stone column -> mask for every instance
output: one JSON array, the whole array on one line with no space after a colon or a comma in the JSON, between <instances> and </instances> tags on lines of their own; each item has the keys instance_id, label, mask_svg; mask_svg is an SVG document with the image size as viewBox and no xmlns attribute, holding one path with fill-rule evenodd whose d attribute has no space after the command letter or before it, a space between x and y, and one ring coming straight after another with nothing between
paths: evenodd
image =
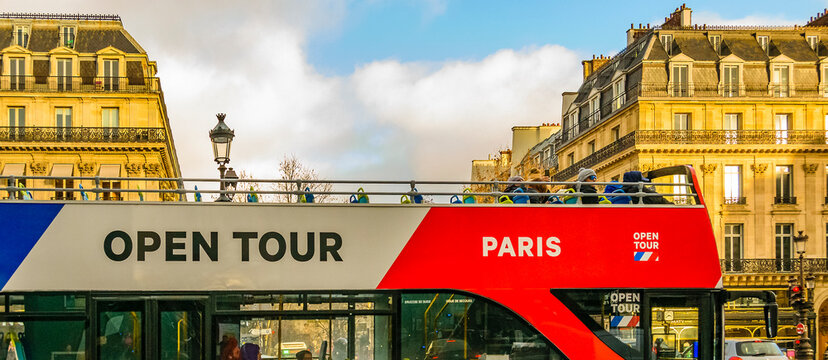
<instances>
[{"instance_id":1,"label":"stone column","mask_svg":"<svg viewBox=\"0 0 828 360\"><path fill-rule=\"evenodd\" d=\"M747 258L771 258L775 257L774 248L773 236L768 223L769 206L773 195L767 193L767 178L765 174L769 164L753 164L749 166L754 176L754 189L753 196L748 199L748 202L752 204L754 211L753 215L754 221L754 227L750 238L745 237L745 243L750 245L754 250L752 254L745 254Z\"/></svg>"}]
</instances>

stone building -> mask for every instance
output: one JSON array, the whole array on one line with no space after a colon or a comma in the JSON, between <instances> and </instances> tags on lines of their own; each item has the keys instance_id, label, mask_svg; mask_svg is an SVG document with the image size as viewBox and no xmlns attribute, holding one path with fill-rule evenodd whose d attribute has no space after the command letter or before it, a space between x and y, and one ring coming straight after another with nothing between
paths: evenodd
<instances>
[{"instance_id":1,"label":"stone building","mask_svg":"<svg viewBox=\"0 0 828 360\"><path fill-rule=\"evenodd\" d=\"M624 172L687 164L694 166L707 205L720 252L725 288L776 289L781 306L787 306L787 280L799 266L791 239L799 230L810 236L804 267L817 277L817 287L813 294L817 354L824 354L828 340L828 188L828 15L821 13L802 26L723 26L692 24L691 9L682 5L659 26L639 25L628 29L626 47L613 57L598 56L584 62L584 80L578 91L563 93L562 129L534 147L522 158L514 158L515 168L532 164L539 154L553 153L539 165L557 181L572 181L581 167L595 169L601 181L619 180ZM728 313L727 337L762 336L761 323L734 310ZM795 337L792 312L789 307L781 312L780 341Z\"/></svg>"},{"instance_id":2,"label":"stone building","mask_svg":"<svg viewBox=\"0 0 828 360\"><path fill-rule=\"evenodd\" d=\"M160 177L180 177L179 164L171 134L169 121L155 61L150 61L146 52L124 28L119 16L94 15L25 14L0 13L0 117L3 125L0 129L0 168L4 176ZM139 194L112 190L174 188L174 183L109 180L58 181L33 179L22 179L15 182L28 188L85 188L87 197L108 200L139 200ZM81 199L80 191L56 191L52 193L33 192L35 199ZM159 199L156 194L146 193L147 199Z\"/></svg>"}]
</instances>

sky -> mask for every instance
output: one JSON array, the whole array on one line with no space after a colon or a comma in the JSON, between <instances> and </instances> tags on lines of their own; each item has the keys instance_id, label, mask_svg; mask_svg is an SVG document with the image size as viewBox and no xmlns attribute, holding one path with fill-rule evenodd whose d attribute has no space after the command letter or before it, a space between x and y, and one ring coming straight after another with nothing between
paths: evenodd
<instances>
[{"instance_id":1,"label":"sky","mask_svg":"<svg viewBox=\"0 0 828 360\"><path fill-rule=\"evenodd\" d=\"M577 90L582 78L581 61L595 54L611 55L623 49L630 24L660 24L680 3L647 0L621 2L615 1L375 0L357 1L335 0L284 1L264 0L219 1L215 0L136 1L114 0L39 0L4 4L4 11L120 14L126 29L157 63L182 174L186 177L218 177L207 133L216 123L215 113L227 113L226 123L235 130L230 166L262 178L278 178L278 163L287 155L294 155L324 179L461 180L470 178L471 162L509 147L512 126L560 122L561 92ZM800 0L780 6L778 1L703 1L686 3L693 11L693 23L740 25L801 25L828 6L828 1Z\"/></svg>"}]
</instances>

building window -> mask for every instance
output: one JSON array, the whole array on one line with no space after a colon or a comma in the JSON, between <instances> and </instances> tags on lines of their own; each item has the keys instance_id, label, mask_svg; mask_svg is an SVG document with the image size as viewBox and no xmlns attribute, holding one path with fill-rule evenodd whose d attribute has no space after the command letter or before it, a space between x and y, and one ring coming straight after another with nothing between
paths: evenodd
<instances>
[{"instance_id":1,"label":"building window","mask_svg":"<svg viewBox=\"0 0 828 360\"><path fill-rule=\"evenodd\" d=\"M776 267L778 271L788 271L792 270L793 248L792 240L793 232L793 224L775 224L776 256Z\"/></svg>"},{"instance_id":2,"label":"building window","mask_svg":"<svg viewBox=\"0 0 828 360\"><path fill-rule=\"evenodd\" d=\"M725 195L724 204L744 204L746 200L742 197L741 188L741 166L737 165L726 165L724 168L724 191Z\"/></svg>"},{"instance_id":3,"label":"building window","mask_svg":"<svg viewBox=\"0 0 828 360\"><path fill-rule=\"evenodd\" d=\"M679 194L673 196L673 203L678 204L689 204L689 198L685 195L680 195L683 194L688 194L688 190L687 185L673 185L673 194ZM688 183L686 175L673 175L672 178L673 184L686 184Z\"/></svg>"},{"instance_id":4,"label":"building window","mask_svg":"<svg viewBox=\"0 0 828 360\"><path fill-rule=\"evenodd\" d=\"M774 118L774 122L775 136L776 144L787 144L789 134L789 130L791 130L791 122L789 114L776 114Z\"/></svg>"},{"instance_id":5,"label":"building window","mask_svg":"<svg viewBox=\"0 0 828 360\"><path fill-rule=\"evenodd\" d=\"M616 126L611 129L611 130L612 141L614 142L619 140L620 138L620 126ZM828 131L825 132L828 133Z\"/></svg>"},{"instance_id":6,"label":"building window","mask_svg":"<svg viewBox=\"0 0 828 360\"><path fill-rule=\"evenodd\" d=\"M26 79L25 58L10 58L9 61L10 89L11 90L25 90Z\"/></svg>"},{"instance_id":7,"label":"building window","mask_svg":"<svg viewBox=\"0 0 828 360\"><path fill-rule=\"evenodd\" d=\"M55 109L55 117L56 135L59 140L64 140L69 139L72 125L72 107L61 107Z\"/></svg>"},{"instance_id":8,"label":"building window","mask_svg":"<svg viewBox=\"0 0 828 360\"><path fill-rule=\"evenodd\" d=\"M101 180L101 188L105 190L102 193L102 200L121 200L120 192L116 191L121 189L121 180L106 179L108 180ZM99 172L98 176L102 178L115 178L120 177L120 165L114 164L106 164L100 166Z\"/></svg>"},{"instance_id":9,"label":"building window","mask_svg":"<svg viewBox=\"0 0 828 360\"><path fill-rule=\"evenodd\" d=\"M664 46L664 50L669 54L667 55L671 55L672 50L672 46L673 36L670 34L661 34L660 36L660 40Z\"/></svg>"},{"instance_id":10,"label":"building window","mask_svg":"<svg viewBox=\"0 0 828 360\"><path fill-rule=\"evenodd\" d=\"M21 164L6 163L3 168L3 170L0 175L5 176L11 176L20 177L25 176L25 170L26 164L19 163ZM7 194L9 199L10 198L14 197L18 199L24 199L24 194L20 191L16 192L9 191ZM17 178L19 179L14 179L18 186L27 187L27 179L21 179ZM7 179L7 186L14 186L11 179Z\"/></svg>"},{"instance_id":11,"label":"building window","mask_svg":"<svg viewBox=\"0 0 828 360\"><path fill-rule=\"evenodd\" d=\"M740 81L739 77L740 73L738 65L724 65L722 74L723 92L724 97L732 97L739 96Z\"/></svg>"},{"instance_id":12,"label":"building window","mask_svg":"<svg viewBox=\"0 0 828 360\"><path fill-rule=\"evenodd\" d=\"M15 44L24 48L28 48L29 38L29 27L24 25L15 25L13 33L14 40L14 44Z\"/></svg>"},{"instance_id":13,"label":"building window","mask_svg":"<svg viewBox=\"0 0 828 360\"><path fill-rule=\"evenodd\" d=\"M683 131L692 129L691 120L691 114L687 113L675 113L674 116L674 125L673 130L681 130Z\"/></svg>"},{"instance_id":14,"label":"building window","mask_svg":"<svg viewBox=\"0 0 828 360\"><path fill-rule=\"evenodd\" d=\"M786 64L781 66L774 66L772 73L772 90L773 96L778 97L788 97L790 88L789 85L789 68Z\"/></svg>"},{"instance_id":15,"label":"building window","mask_svg":"<svg viewBox=\"0 0 828 360\"><path fill-rule=\"evenodd\" d=\"M614 95L613 104L613 110L620 109L624 105L626 96L624 87L624 83L623 79L613 84L613 97Z\"/></svg>"},{"instance_id":16,"label":"building window","mask_svg":"<svg viewBox=\"0 0 828 360\"><path fill-rule=\"evenodd\" d=\"M60 41L61 45L70 48L74 48L75 40L75 27L63 26L60 33Z\"/></svg>"},{"instance_id":17,"label":"building window","mask_svg":"<svg viewBox=\"0 0 828 360\"><path fill-rule=\"evenodd\" d=\"M55 190L53 200L74 200L74 192L70 190L57 190L60 189L74 189L74 179L65 179L68 177L72 177L73 173L73 164L54 164L49 176L59 178L54 180L54 186Z\"/></svg>"},{"instance_id":18,"label":"building window","mask_svg":"<svg viewBox=\"0 0 828 360\"><path fill-rule=\"evenodd\" d=\"M591 154L595 153L596 147L595 139L591 141L589 141L587 146L588 150L588 153Z\"/></svg>"},{"instance_id":19,"label":"building window","mask_svg":"<svg viewBox=\"0 0 828 360\"><path fill-rule=\"evenodd\" d=\"M739 223L733 223L729 224L725 224L724 234L725 266L725 271L741 271L742 248L743 230L743 224Z\"/></svg>"},{"instance_id":20,"label":"building window","mask_svg":"<svg viewBox=\"0 0 828 360\"><path fill-rule=\"evenodd\" d=\"M118 132L117 128L119 127L119 108L102 108L102 127L106 128L103 130L104 137L110 139L117 138Z\"/></svg>"},{"instance_id":21,"label":"building window","mask_svg":"<svg viewBox=\"0 0 828 360\"><path fill-rule=\"evenodd\" d=\"M567 159L568 165L566 166L573 166L575 162L574 157L574 153L571 153L567 155Z\"/></svg>"},{"instance_id":22,"label":"building window","mask_svg":"<svg viewBox=\"0 0 828 360\"><path fill-rule=\"evenodd\" d=\"M11 139L22 139L25 134L25 120L26 116L25 107L8 107L9 130L9 134Z\"/></svg>"},{"instance_id":23,"label":"building window","mask_svg":"<svg viewBox=\"0 0 828 360\"><path fill-rule=\"evenodd\" d=\"M769 44L769 37L767 36L757 36L757 41L759 44L760 48L764 51L766 55L768 54Z\"/></svg>"},{"instance_id":24,"label":"building window","mask_svg":"<svg viewBox=\"0 0 828 360\"><path fill-rule=\"evenodd\" d=\"M65 91L72 90L72 59L57 59L56 65L57 67L57 86L59 91Z\"/></svg>"},{"instance_id":25,"label":"building window","mask_svg":"<svg viewBox=\"0 0 828 360\"><path fill-rule=\"evenodd\" d=\"M593 124L597 123L601 116L600 113L600 94L590 100L590 110L589 127Z\"/></svg>"},{"instance_id":26,"label":"building window","mask_svg":"<svg viewBox=\"0 0 828 360\"><path fill-rule=\"evenodd\" d=\"M736 113L724 114L723 126L725 131L725 140L726 144L737 144L738 140L739 130L741 130L741 121L740 114Z\"/></svg>"},{"instance_id":27,"label":"building window","mask_svg":"<svg viewBox=\"0 0 828 360\"><path fill-rule=\"evenodd\" d=\"M115 91L119 89L119 61L116 59L104 59L103 62L103 90L111 90Z\"/></svg>"},{"instance_id":28,"label":"building window","mask_svg":"<svg viewBox=\"0 0 828 360\"><path fill-rule=\"evenodd\" d=\"M709 40L713 48L717 55L720 55L721 51L721 36L719 35L709 35Z\"/></svg>"},{"instance_id":29,"label":"building window","mask_svg":"<svg viewBox=\"0 0 828 360\"><path fill-rule=\"evenodd\" d=\"M828 97L828 66L823 66L822 68L821 87L821 91L824 97Z\"/></svg>"},{"instance_id":30,"label":"building window","mask_svg":"<svg viewBox=\"0 0 828 360\"><path fill-rule=\"evenodd\" d=\"M688 75L689 65L672 65L672 76L671 80L672 84L672 95L679 97L685 97L689 96L689 80Z\"/></svg>"},{"instance_id":31,"label":"building window","mask_svg":"<svg viewBox=\"0 0 828 360\"><path fill-rule=\"evenodd\" d=\"M776 195L774 203L777 204L796 204L796 199L793 195L793 183L792 170L793 166L789 165L780 165L776 167Z\"/></svg>"},{"instance_id":32,"label":"building window","mask_svg":"<svg viewBox=\"0 0 828 360\"><path fill-rule=\"evenodd\" d=\"M818 36L807 36L806 38L809 45L812 50L816 51L818 46L818 42L819 40Z\"/></svg>"}]
</instances>

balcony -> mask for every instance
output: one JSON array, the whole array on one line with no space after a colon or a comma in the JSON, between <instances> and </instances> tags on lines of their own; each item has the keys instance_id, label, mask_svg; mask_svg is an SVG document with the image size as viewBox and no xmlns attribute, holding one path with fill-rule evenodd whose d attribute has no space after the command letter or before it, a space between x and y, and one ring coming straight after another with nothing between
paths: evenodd
<instances>
[{"instance_id":1,"label":"balcony","mask_svg":"<svg viewBox=\"0 0 828 360\"><path fill-rule=\"evenodd\" d=\"M806 97L810 98L825 96L826 88L813 85L792 85L768 84L758 85L754 84L748 85L742 83L738 84L698 83L669 83L659 82L657 83L642 83L640 96L645 97L727 97L731 98L740 97L760 97L769 98Z\"/></svg>"},{"instance_id":2,"label":"balcony","mask_svg":"<svg viewBox=\"0 0 828 360\"><path fill-rule=\"evenodd\" d=\"M803 145L828 145L828 138L825 131L817 130L790 130L784 131L766 130L639 130L626 135L618 140L553 175L552 179L556 181L564 181L573 177L581 167L590 168L636 145L732 145ZM795 205L795 197L788 198ZM563 141L555 147L560 148Z\"/></svg>"},{"instance_id":3,"label":"balcony","mask_svg":"<svg viewBox=\"0 0 828 360\"><path fill-rule=\"evenodd\" d=\"M828 144L828 138L825 131L810 130L699 130L638 130L635 143L650 144L659 144L722 145L770 145L775 144L782 145L786 144L819 145Z\"/></svg>"},{"instance_id":4,"label":"balcony","mask_svg":"<svg viewBox=\"0 0 828 360\"><path fill-rule=\"evenodd\" d=\"M82 142L125 143L155 143L167 141L166 129L162 128L110 127L0 127L0 142L58 142L65 143L69 142L78 143Z\"/></svg>"},{"instance_id":5,"label":"balcony","mask_svg":"<svg viewBox=\"0 0 828 360\"><path fill-rule=\"evenodd\" d=\"M725 197L723 203L726 205L745 205L746 203L746 197Z\"/></svg>"},{"instance_id":6,"label":"balcony","mask_svg":"<svg viewBox=\"0 0 828 360\"><path fill-rule=\"evenodd\" d=\"M792 205L797 204L797 198L794 196L784 195L786 196L778 196L774 197L774 204L790 204Z\"/></svg>"},{"instance_id":7,"label":"balcony","mask_svg":"<svg viewBox=\"0 0 828 360\"><path fill-rule=\"evenodd\" d=\"M758 274L791 273L799 271L800 259L739 259L731 260L721 259L720 262L722 272L727 273ZM824 258L805 258L804 263L804 273L823 273L828 272L828 259Z\"/></svg>"},{"instance_id":8,"label":"balcony","mask_svg":"<svg viewBox=\"0 0 828 360\"><path fill-rule=\"evenodd\" d=\"M157 93L161 91L159 78L155 77L107 77L81 76L77 77L69 76L37 76L4 75L0 77L0 91L29 92L56 92L79 93Z\"/></svg>"}]
</instances>

